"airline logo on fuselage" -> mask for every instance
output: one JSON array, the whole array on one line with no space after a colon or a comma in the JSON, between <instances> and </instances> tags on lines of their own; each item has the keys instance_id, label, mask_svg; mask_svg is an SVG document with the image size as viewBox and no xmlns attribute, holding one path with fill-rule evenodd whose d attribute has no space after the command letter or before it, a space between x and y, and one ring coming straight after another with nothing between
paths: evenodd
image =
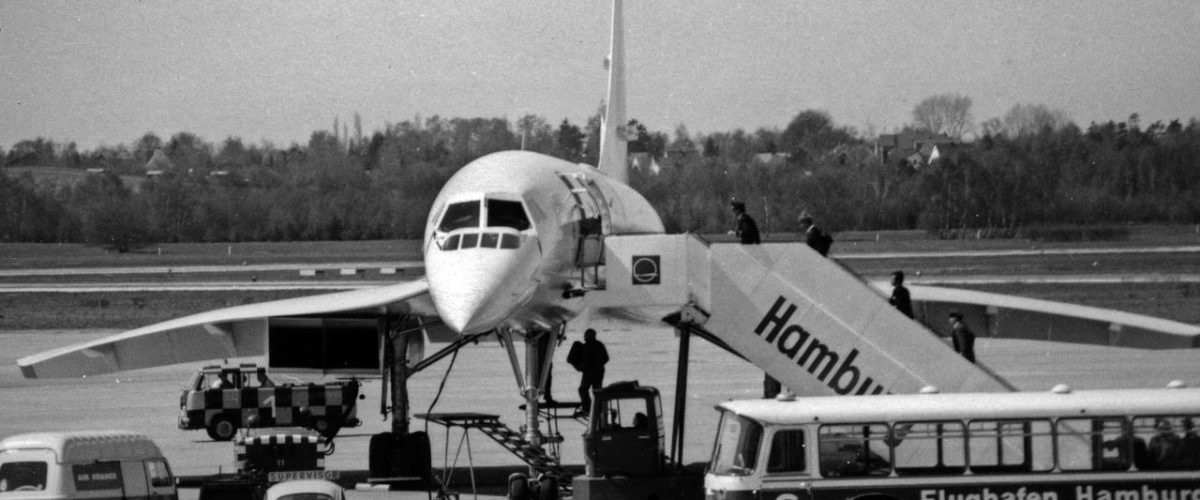
<instances>
[{"instance_id":1,"label":"airline logo on fuselage","mask_svg":"<svg viewBox=\"0 0 1200 500\"><path fill-rule=\"evenodd\" d=\"M789 303L781 295L759 323L754 331L761 339L777 348L779 352L785 355L840 395L852 394L857 395L891 393L869 376L864 376L861 369L854 363L861 351L852 348L848 354L838 353L829 345L798 325L788 323L798 307Z\"/></svg>"},{"instance_id":2,"label":"airline logo on fuselage","mask_svg":"<svg viewBox=\"0 0 1200 500\"><path fill-rule=\"evenodd\" d=\"M632 257L631 267L632 285L657 285L661 283L661 268L659 255L636 255Z\"/></svg>"}]
</instances>

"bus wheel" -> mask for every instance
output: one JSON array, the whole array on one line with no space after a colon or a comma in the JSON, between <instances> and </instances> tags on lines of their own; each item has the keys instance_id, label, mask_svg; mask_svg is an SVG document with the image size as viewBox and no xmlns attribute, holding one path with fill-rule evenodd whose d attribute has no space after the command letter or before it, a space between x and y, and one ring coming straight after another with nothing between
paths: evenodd
<instances>
[{"instance_id":1,"label":"bus wheel","mask_svg":"<svg viewBox=\"0 0 1200 500\"><path fill-rule=\"evenodd\" d=\"M507 500L528 500L529 492L529 483L528 478L525 474L519 473L512 473L508 479Z\"/></svg>"},{"instance_id":2,"label":"bus wheel","mask_svg":"<svg viewBox=\"0 0 1200 500\"><path fill-rule=\"evenodd\" d=\"M237 427L231 419L226 416L215 416L206 429L208 434L213 440L220 441L228 441L232 439L236 433Z\"/></svg>"}]
</instances>

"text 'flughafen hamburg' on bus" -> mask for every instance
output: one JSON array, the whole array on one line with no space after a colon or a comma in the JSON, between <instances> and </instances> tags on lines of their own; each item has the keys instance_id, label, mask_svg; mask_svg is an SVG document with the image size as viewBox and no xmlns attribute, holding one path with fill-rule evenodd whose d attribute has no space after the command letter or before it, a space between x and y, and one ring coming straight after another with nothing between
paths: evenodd
<instances>
[{"instance_id":1,"label":"text 'flughafen hamburg' on bus","mask_svg":"<svg viewBox=\"0 0 1200 500\"><path fill-rule=\"evenodd\" d=\"M1194 426L1200 419L1200 388L1172 388L1074 391L1060 385L1046 392L842 396L734 401L719 404L720 421L705 481L706 500L821 500L825 499L920 500L1200 500L1200 439Z\"/></svg>"}]
</instances>

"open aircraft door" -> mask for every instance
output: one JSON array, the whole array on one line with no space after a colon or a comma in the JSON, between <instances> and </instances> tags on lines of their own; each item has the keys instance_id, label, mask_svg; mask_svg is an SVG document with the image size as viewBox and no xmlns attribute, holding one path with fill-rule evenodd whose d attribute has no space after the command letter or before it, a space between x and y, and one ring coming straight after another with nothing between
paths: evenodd
<instances>
[{"instance_id":1,"label":"open aircraft door","mask_svg":"<svg viewBox=\"0 0 1200 500\"><path fill-rule=\"evenodd\" d=\"M569 188L580 215L577 231L579 242L575 260L578 266L585 269L604 265L604 236L611 233L611 221L608 204L594 180L580 175L560 174L560 177Z\"/></svg>"}]
</instances>

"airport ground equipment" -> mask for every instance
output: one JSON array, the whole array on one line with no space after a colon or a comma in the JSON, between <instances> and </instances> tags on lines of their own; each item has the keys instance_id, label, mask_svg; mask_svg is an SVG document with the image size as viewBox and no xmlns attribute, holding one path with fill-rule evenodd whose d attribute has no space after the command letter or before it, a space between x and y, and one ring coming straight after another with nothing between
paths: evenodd
<instances>
[{"instance_id":1,"label":"airport ground equipment","mask_svg":"<svg viewBox=\"0 0 1200 500\"><path fill-rule=\"evenodd\" d=\"M159 447L147 436L134 432L115 430L43 432L14 435L0 441L0 498L30 500L50 500L135 498L167 500L178 499L176 479Z\"/></svg>"},{"instance_id":2,"label":"airport ground equipment","mask_svg":"<svg viewBox=\"0 0 1200 500\"><path fill-rule=\"evenodd\" d=\"M301 479L319 479L337 481L340 475L339 471L324 469L325 457L333 453L333 442L316 433L278 433L268 432L253 435L250 431L244 431L234 442L235 473L231 475L218 475L205 478L200 483L200 500L261 499L269 486L278 482Z\"/></svg>"},{"instance_id":3,"label":"airport ground equipment","mask_svg":"<svg viewBox=\"0 0 1200 500\"><path fill-rule=\"evenodd\" d=\"M611 384L594 392L588 427L583 437L586 461L585 474L572 480L572 497L577 500L608 500L656 498L661 500L702 498L703 492L703 466L685 467L666 455L666 437L659 391L653 387L643 386L634 380ZM520 492L514 490L510 481L509 500L520 500Z\"/></svg>"},{"instance_id":4,"label":"airport ground equipment","mask_svg":"<svg viewBox=\"0 0 1200 500\"><path fill-rule=\"evenodd\" d=\"M1014 388L981 363L971 363L955 353L948 343L922 324L902 315L875 289L835 261L822 256L803 243L748 245L708 242L695 235L610 236L605 242L606 282L603 289L590 292L584 297L592 307L612 307L633 302L643 304L647 319L657 313L674 318L675 323L738 354L799 395L864 395L888 393L916 393L933 386L942 392L1008 392Z\"/></svg>"},{"instance_id":5,"label":"airport ground equipment","mask_svg":"<svg viewBox=\"0 0 1200 500\"><path fill-rule=\"evenodd\" d=\"M265 367L252 364L228 365L210 365L199 369L181 394L179 428L186 430L205 429L213 440L224 441L232 439L238 429L269 427L301 427L315 430L327 438L333 438L341 428L358 426L361 422L356 416L360 385L357 379L325 383L293 384L276 384L267 377Z\"/></svg>"},{"instance_id":6,"label":"airport ground equipment","mask_svg":"<svg viewBox=\"0 0 1200 500\"><path fill-rule=\"evenodd\" d=\"M558 456L547 452L545 446L533 446L525 438L524 433L513 430L499 420L499 415L468 412L448 413L419 414L415 417L444 426L448 429L456 427L462 429L464 442L468 444L468 453L470 453L468 432L472 429L477 429L507 450L530 467L531 474L523 476L539 478L536 490L544 487L552 489L565 488L569 491L572 473L562 466ZM554 434L545 436L546 443L562 441L561 435ZM531 498L549 500L549 496L537 494ZM449 433L448 432L446 456L448 456ZM474 472L472 464L471 477L474 482ZM450 471L450 467L446 467L443 471Z\"/></svg>"}]
</instances>

